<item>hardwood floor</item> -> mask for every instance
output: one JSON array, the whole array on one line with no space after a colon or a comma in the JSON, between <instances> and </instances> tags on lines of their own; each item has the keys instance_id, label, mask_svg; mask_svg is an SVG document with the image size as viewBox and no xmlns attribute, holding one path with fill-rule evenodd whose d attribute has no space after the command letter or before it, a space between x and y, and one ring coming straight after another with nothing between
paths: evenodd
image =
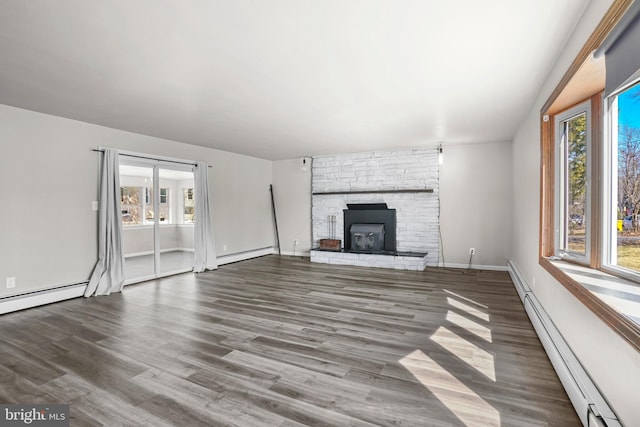
<instances>
[{"instance_id":1,"label":"hardwood floor","mask_svg":"<svg viewBox=\"0 0 640 427\"><path fill-rule=\"evenodd\" d=\"M186 274L126 287L123 293L105 297L81 298L5 315L0 323L0 401L4 403L69 403L73 425L198 426L528 426L577 426L581 425L531 326L506 272L431 269L415 272L311 264L307 259L270 256L220 267L216 272Z\"/></svg>"}]
</instances>

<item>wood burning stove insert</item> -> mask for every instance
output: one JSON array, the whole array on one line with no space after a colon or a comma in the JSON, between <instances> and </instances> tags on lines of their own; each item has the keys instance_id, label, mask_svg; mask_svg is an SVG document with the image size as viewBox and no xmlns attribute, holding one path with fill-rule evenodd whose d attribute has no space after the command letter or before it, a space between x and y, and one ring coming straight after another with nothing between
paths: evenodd
<instances>
[{"instance_id":1,"label":"wood burning stove insert","mask_svg":"<svg viewBox=\"0 0 640 427\"><path fill-rule=\"evenodd\" d=\"M396 254L396 210L388 208L386 203L369 203L367 204L347 204L348 209L343 210L344 214L344 252L372 253Z\"/></svg>"}]
</instances>

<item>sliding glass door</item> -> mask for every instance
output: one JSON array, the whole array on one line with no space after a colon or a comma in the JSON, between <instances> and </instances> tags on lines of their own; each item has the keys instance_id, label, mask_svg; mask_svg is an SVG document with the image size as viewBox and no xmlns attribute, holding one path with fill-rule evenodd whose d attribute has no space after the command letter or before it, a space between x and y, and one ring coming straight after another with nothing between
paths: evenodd
<instances>
[{"instance_id":1,"label":"sliding glass door","mask_svg":"<svg viewBox=\"0 0 640 427\"><path fill-rule=\"evenodd\" d=\"M123 229L122 242L125 259L125 276L126 282L151 279L156 277L155 266L155 249L154 228L151 215L153 214L152 193L154 186L154 167L141 163L125 164L121 156L120 163L120 188Z\"/></svg>"},{"instance_id":2,"label":"sliding glass door","mask_svg":"<svg viewBox=\"0 0 640 427\"><path fill-rule=\"evenodd\" d=\"M121 156L120 166L121 203L123 226L123 250L125 258L125 275L127 284L192 270L194 255L194 176L193 167L165 162L137 159Z\"/></svg>"},{"instance_id":3,"label":"sliding glass door","mask_svg":"<svg viewBox=\"0 0 640 427\"><path fill-rule=\"evenodd\" d=\"M159 251L159 275L165 275L192 270L194 259L194 223L195 219L194 204L194 173L192 167L179 169L175 166L171 169L166 166L161 166L158 171L159 179L159 192L158 203L160 240Z\"/></svg>"}]
</instances>

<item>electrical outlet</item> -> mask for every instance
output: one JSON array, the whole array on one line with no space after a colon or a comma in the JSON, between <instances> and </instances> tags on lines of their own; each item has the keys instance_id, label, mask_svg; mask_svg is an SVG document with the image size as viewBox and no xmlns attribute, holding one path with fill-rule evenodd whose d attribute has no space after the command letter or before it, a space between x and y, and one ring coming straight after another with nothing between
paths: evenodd
<instances>
[{"instance_id":1,"label":"electrical outlet","mask_svg":"<svg viewBox=\"0 0 640 427\"><path fill-rule=\"evenodd\" d=\"M14 277L9 277L7 278L6 279L6 289L15 288L16 284L16 278Z\"/></svg>"},{"instance_id":2,"label":"electrical outlet","mask_svg":"<svg viewBox=\"0 0 640 427\"><path fill-rule=\"evenodd\" d=\"M99 202L97 201L92 201L92 211L98 211L99 209Z\"/></svg>"},{"instance_id":3,"label":"electrical outlet","mask_svg":"<svg viewBox=\"0 0 640 427\"><path fill-rule=\"evenodd\" d=\"M227 245L225 244L223 244L223 249L222 247L224 253L225 252L227 251Z\"/></svg>"},{"instance_id":4,"label":"electrical outlet","mask_svg":"<svg viewBox=\"0 0 640 427\"><path fill-rule=\"evenodd\" d=\"M299 241L297 240L299 239L294 239L294 246L297 246Z\"/></svg>"},{"instance_id":5,"label":"electrical outlet","mask_svg":"<svg viewBox=\"0 0 640 427\"><path fill-rule=\"evenodd\" d=\"M469 250L469 254L471 255L475 255L475 248L470 248Z\"/></svg>"}]
</instances>

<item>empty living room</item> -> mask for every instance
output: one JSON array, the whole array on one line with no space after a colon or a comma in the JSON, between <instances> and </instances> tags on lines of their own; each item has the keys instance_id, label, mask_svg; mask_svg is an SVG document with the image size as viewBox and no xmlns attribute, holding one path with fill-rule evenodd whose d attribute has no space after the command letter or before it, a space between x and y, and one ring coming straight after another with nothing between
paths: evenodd
<instances>
[{"instance_id":1,"label":"empty living room","mask_svg":"<svg viewBox=\"0 0 640 427\"><path fill-rule=\"evenodd\" d=\"M637 389L640 379L640 2L633 0L457 0L276 0L94 1L0 0L0 223L0 426L501 426L611 427L640 425Z\"/></svg>"}]
</instances>

